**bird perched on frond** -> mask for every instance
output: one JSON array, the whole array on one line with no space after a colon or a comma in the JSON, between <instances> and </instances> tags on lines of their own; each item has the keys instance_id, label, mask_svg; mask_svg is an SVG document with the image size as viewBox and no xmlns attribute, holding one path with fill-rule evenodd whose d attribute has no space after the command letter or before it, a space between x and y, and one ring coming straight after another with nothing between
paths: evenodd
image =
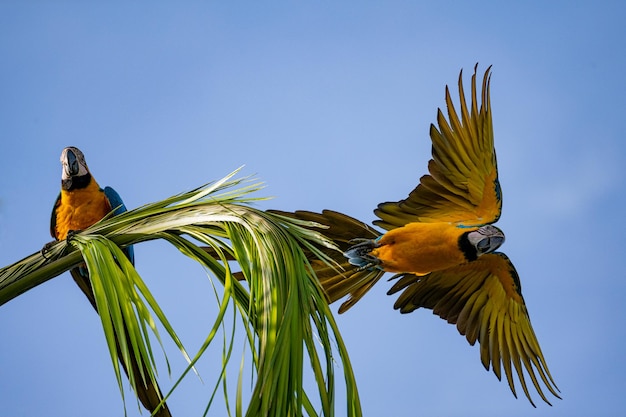
<instances>
[{"instance_id":1,"label":"bird perched on frond","mask_svg":"<svg viewBox=\"0 0 626 417\"><path fill-rule=\"evenodd\" d=\"M77 147L68 147L63 150L61 155L62 173L61 190L52 210L50 229L52 237L59 241L64 240L73 234L89 227L111 213L115 216L127 210L117 191L110 187L101 188L91 174L85 160L83 153ZM149 382L144 383L141 378L135 378L134 389L145 408L152 413L158 406L163 398L160 389ZM70 270L72 277L97 312L97 306L87 268L83 265ZM146 371L140 366L131 350L128 364L123 358L118 340L118 357L124 369L128 375L128 365L132 368L134 376L147 375ZM171 415L166 404L163 404L155 416L167 417ZM124 248L124 252L131 262L134 262L134 254L132 246Z\"/></svg>"},{"instance_id":2,"label":"bird perched on frond","mask_svg":"<svg viewBox=\"0 0 626 417\"><path fill-rule=\"evenodd\" d=\"M316 260L311 261L330 303L349 296L339 309L340 314L350 308L387 272L395 272L397 281L387 294L401 293L394 306L404 314L426 307L456 327L472 346L479 341L481 362L487 370L491 367L498 378L504 373L513 394L517 396L513 379L514 368L525 394L534 407L524 376L525 370L542 399L550 405L541 387L539 378L553 395L560 398L532 327L521 290L519 276L507 255L496 251L504 241L504 233L492 224L500 218L502 202L494 144L490 98L490 68L485 72L479 96L475 71L472 77L470 107L466 102L461 73L459 77L460 112L456 110L447 86L445 96L448 120L440 109L437 115L437 126L431 124L432 157L428 165L429 174L420 178L419 185L403 201L382 203L374 212L380 218L373 223L388 231L383 234L361 222L346 215L328 210L318 213L299 211L293 213L279 212L283 215L326 225L329 229L317 229L333 241L344 253L345 259L337 251L319 248L336 261L335 267Z\"/></svg>"}]
</instances>

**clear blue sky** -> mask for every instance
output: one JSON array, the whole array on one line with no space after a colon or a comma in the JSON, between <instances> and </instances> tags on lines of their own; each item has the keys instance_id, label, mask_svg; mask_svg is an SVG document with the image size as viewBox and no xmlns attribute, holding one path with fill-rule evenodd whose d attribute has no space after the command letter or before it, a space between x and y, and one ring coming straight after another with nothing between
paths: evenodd
<instances>
[{"instance_id":1,"label":"clear blue sky","mask_svg":"<svg viewBox=\"0 0 626 417\"><path fill-rule=\"evenodd\" d=\"M370 222L378 202L403 199L426 171L430 150L428 132L448 83L454 92L461 67L468 78L475 63L493 65L492 106L504 205L500 226L508 237L503 248L517 267L535 331L563 398L550 407L538 400L535 411L523 397L516 401L506 384L481 368L478 347L470 347L454 328L426 310L403 316L392 310L394 298L384 295L390 285L383 281L361 303L338 319L356 371L366 416L421 415L480 416L614 416L626 409L625 317L626 283L623 265L626 149L623 122L626 112L626 12L621 2L525 2L503 6L501 2L314 2L258 4L254 2L189 2L183 7L156 1L98 3L63 1L51 6L46 2L1 2L0 14L0 265L7 265L35 251L49 240L49 213L60 186L59 154L64 146L79 146L99 184L114 186L131 209L222 177L241 165L268 184L261 194L277 198L260 206L287 210L332 208ZM4 416L122 416L122 404L97 317L67 273L0 307L0 398ZM163 243L150 243L136 247L137 267L174 323L190 352L197 348L212 322L213 293L202 270ZM219 348L200 366L205 386L191 376L169 403L176 415L199 416L210 394ZM167 344L175 372L183 367L179 355ZM128 416L140 415L131 399ZM166 387L170 382L164 370L160 378Z\"/></svg>"}]
</instances>

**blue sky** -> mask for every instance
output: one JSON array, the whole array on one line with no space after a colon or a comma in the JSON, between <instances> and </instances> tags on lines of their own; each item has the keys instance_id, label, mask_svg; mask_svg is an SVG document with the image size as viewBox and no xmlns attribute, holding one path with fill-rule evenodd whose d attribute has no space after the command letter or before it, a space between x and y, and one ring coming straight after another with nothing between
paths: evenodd
<instances>
[{"instance_id":1,"label":"blue sky","mask_svg":"<svg viewBox=\"0 0 626 417\"><path fill-rule=\"evenodd\" d=\"M268 185L260 194L276 197L262 208L321 210L328 207L370 222L377 203L403 199L425 172L430 153L429 126L443 102L446 83L455 91L459 69L464 68L467 86L474 64L493 65L492 106L504 207L499 225L508 237L502 249L516 265L535 332L563 398L550 407L538 401L536 410L522 397L516 401L506 384L481 367L478 348L469 346L454 328L426 310L403 316L392 310L394 299L385 295L390 284L383 282L338 321L355 367L365 415L612 416L624 411L626 284L623 267L626 145L623 137L626 108L626 11L620 2L528 2L504 5L499 2L314 2L258 4L254 2L188 2L184 7L162 2L63 2L53 5L42 2L0 3L0 265L7 265L35 251L49 240L49 215L60 184L59 154L64 146L79 146L99 184L114 186L131 209L219 178L242 165ZM67 273L0 307L0 399L6 416L121 416L122 405L97 317ZM212 321L214 297L204 272L163 243L148 243L136 247L137 267L191 351L198 347ZM219 349L200 366L206 385L191 377L169 403L176 415L200 415L209 396ZM183 366L178 354L166 343L175 374ZM132 401L128 401L128 416L140 415ZM170 382L164 370L160 378L166 387Z\"/></svg>"}]
</instances>

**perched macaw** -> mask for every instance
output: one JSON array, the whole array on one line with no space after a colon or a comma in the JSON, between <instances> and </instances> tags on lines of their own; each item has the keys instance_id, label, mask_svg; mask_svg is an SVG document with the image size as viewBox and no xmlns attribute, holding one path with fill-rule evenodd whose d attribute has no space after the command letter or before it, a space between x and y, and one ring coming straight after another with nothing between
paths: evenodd
<instances>
[{"instance_id":1,"label":"perched macaw","mask_svg":"<svg viewBox=\"0 0 626 417\"><path fill-rule=\"evenodd\" d=\"M387 272L395 272L398 280L388 293L402 292L393 307L406 314L420 308L427 308L456 326L472 346L479 340L481 361L488 371L490 366L500 380L503 369L514 396L513 367L527 397L534 407L523 373L524 367L541 398L550 404L543 392L537 376L554 396L560 398L532 327L522 294L519 277L507 255L495 251L504 241L504 232L492 225L501 215L502 197L498 176L489 97L490 69L486 69L479 102L475 72L472 78L471 107L467 108L462 81L462 72L459 78L460 114L456 111L448 87L445 92L449 122L440 109L437 116L438 127L431 125L432 157L428 164L429 174L422 177L419 184L404 201L381 203L374 213L381 219L373 222L388 231L382 235L362 222L340 213L327 210L320 214L303 211L282 214L327 225L328 229L319 231L334 241L345 252L343 260L331 251L325 250L344 270L340 272L320 261L312 261L330 303L350 294L349 299L340 307L340 313L351 307Z\"/></svg>"},{"instance_id":2,"label":"perched macaw","mask_svg":"<svg viewBox=\"0 0 626 417\"><path fill-rule=\"evenodd\" d=\"M111 187L101 188L91 174L85 161L84 155L78 148L68 147L63 150L61 155L62 173L61 190L52 210L50 231L52 236L57 240L64 240L71 234L87 228L100 220L112 211L114 215L127 211L118 193ZM144 407L152 413L160 403L162 398L161 392L158 386L145 385L137 378L135 390ZM84 265L71 270L70 273L93 307L97 310L95 299L88 273ZM130 364L135 375L146 372L140 369L131 350ZM134 263L134 253L131 245L123 249L130 261ZM166 417L171 415L165 403L156 415ZM118 356L124 369L128 375L127 366L120 353L118 344Z\"/></svg>"}]
</instances>

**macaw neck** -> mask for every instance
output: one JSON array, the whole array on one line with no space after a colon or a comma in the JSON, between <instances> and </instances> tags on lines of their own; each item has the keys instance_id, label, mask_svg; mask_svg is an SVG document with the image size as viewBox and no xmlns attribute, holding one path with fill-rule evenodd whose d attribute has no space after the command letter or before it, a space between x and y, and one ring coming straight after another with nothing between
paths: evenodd
<instances>
[{"instance_id":1,"label":"macaw neck","mask_svg":"<svg viewBox=\"0 0 626 417\"><path fill-rule=\"evenodd\" d=\"M62 190L66 191L70 191L87 188L91 183L97 183L93 179L90 173L79 176L74 176L66 179L62 179L62 183L61 186Z\"/></svg>"},{"instance_id":2,"label":"macaw neck","mask_svg":"<svg viewBox=\"0 0 626 417\"><path fill-rule=\"evenodd\" d=\"M478 257L477 249L469 240L468 236L471 231L476 230L476 228L470 230L465 232L459 236L458 245L460 249L463 253L465 257L468 262L475 261Z\"/></svg>"},{"instance_id":3,"label":"macaw neck","mask_svg":"<svg viewBox=\"0 0 626 417\"><path fill-rule=\"evenodd\" d=\"M88 201L95 201L101 198L107 199L106 198L99 185L89 174L79 177L74 177L74 179L81 178L78 182L75 181L69 189L62 187L61 192L61 198L63 201L71 206L78 206ZM78 183L80 187L76 186Z\"/></svg>"}]
</instances>

